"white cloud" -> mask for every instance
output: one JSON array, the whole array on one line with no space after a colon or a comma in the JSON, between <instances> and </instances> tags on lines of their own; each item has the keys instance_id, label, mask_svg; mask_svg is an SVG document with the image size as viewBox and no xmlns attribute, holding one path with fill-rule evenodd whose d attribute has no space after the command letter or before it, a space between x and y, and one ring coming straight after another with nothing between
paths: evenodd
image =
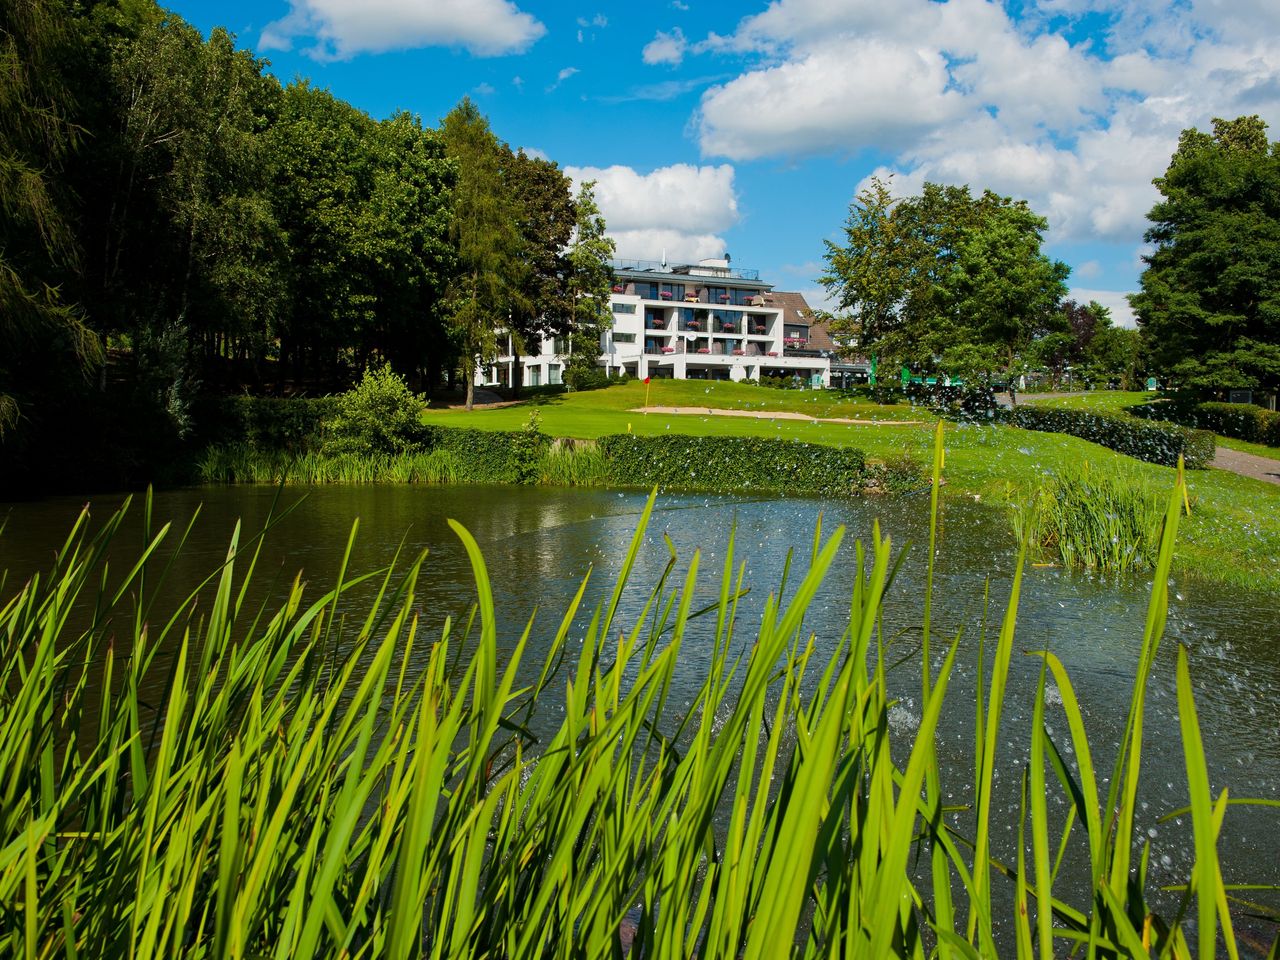
<instances>
[{"instance_id":1,"label":"white cloud","mask_svg":"<svg viewBox=\"0 0 1280 960\"><path fill-rule=\"evenodd\" d=\"M689 10L689 5L681 0L672 0L671 7L679 11L685 12Z\"/></svg>"},{"instance_id":2,"label":"white cloud","mask_svg":"<svg viewBox=\"0 0 1280 960\"><path fill-rule=\"evenodd\" d=\"M574 67L565 67L558 72L556 80L546 88L548 93L552 92L558 88L563 82L580 72L578 68Z\"/></svg>"},{"instance_id":3,"label":"white cloud","mask_svg":"<svg viewBox=\"0 0 1280 960\"><path fill-rule=\"evenodd\" d=\"M694 123L704 154L737 160L878 151L893 157L877 173L896 173L895 193L911 193L926 179L985 187L1026 199L1049 219L1052 238L1139 241L1156 194L1150 180L1163 173L1182 129L1194 125L1207 130L1213 117L1256 113L1280 122L1280 5L1271 0L1191 0L1171 6L1166 0L1040 0L1030 3L1016 23L998 0L845 0L773 0L762 13L743 19L732 33L688 44L688 52L751 56L738 76L705 92ZM1102 37L1073 43L1047 25L1087 14L1104 22Z\"/></svg>"},{"instance_id":4,"label":"white cloud","mask_svg":"<svg viewBox=\"0 0 1280 960\"><path fill-rule=\"evenodd\" d=\"M1081 305L1094 301L1108 308L1114 325L1121 327L1136 328L1136 318L1126 298L1128 294L1124 292L1078 288L1072 288L1067 295Z\"/></svg>"},{"instance_id":5,"label":"white cloud","mask_svg":"<svg viewBox=\"0 0 1280 960\"><path fill-rule=\"evenodd\" d=\"M495 88L487 82L482 82L474 88L474 92L478 95L483 96L491 95L495 92Z\"/></svg>"},{"instance_id":6,"label":"white cloud","mask_svg":"<svg viewBox=\"0 0 1280 960\"><path fill-rule=\"evenodd\" d=\"M591 18L579 17L576 21L579 27L586 28L592 27L603 28L608 25L608 18L604 14L598 13Z\"/></svg>"},{"instance_id":7,"label":"white cloud","mask_svg":"<svg viewBox=\"0 0 1280 960\"><path fill-rule=\"evenodd\" d=\"M679 27L675 27L670 33L657 32L654 39L645 46L642 51L642 60L648 65L664 64L678 65L683 60L687 46L687 41Z\"/></svg>"},{"instance_id":8,"label":"white cloud","mask_svg":"<svg viewBox=\"0 0 1280 960\"><path fill-rule=\"evenodd\" d=\"M725 244L720 234L738 221L737 196L734 187L734 169L731 165L705 166L678 164L641 173L628 166L594 167L565 167L565 173L577 184L587 181L596 181L595 196L621 258L657 260L665 253L670 262L697 260L724 254Z\"/></svg>"},{"instance_id":9,"label":"white cloud","mask_svg":"<svg viewBox=\"0 0 1280 960\"><path fill-rule=\"evenodd\" d=\"M452 46L464 48L476 56L494 56L524 51L547 31L543 24L508 0L433 0L429 4L411 0L292 0L289 14L265 27L258 43L262 51L291 49L295 40L312 39L315 44L304 52L320 60L344 60L361 53L376 53L427 46Z\"/></svg>"}]
</instances>

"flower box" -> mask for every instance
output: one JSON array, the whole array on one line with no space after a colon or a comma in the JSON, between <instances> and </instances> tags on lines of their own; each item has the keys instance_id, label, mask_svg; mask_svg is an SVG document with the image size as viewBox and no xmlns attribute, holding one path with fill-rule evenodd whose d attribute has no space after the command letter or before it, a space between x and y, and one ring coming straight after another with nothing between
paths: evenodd
<instances>
[{"instance_id":1,"label":"flower box","mask_svg":"<svg viewBox=\"0 0 1280 960\"><path fill-rule=\"evenodd\" d=\"M735 324L732 322L725 322L722 326L723 332L735 332Z\"/></svg>"},{"instance_id":2,"label":"flower box","mask_svg":"<svg viewBox=\"0 0 1280 960\"><path fill-rule=\"evenodd\" d=\"M666 346L661 349L664 354L668 354L676 352L675 347L671 346Z\"/></svg>"},{"instance_id":3,"label":"flower box","mask_svg":"<svg viewBox=\"0 0 1280 960\"><path fill-rule=\"evenodd\" d=\"M684 297L685 302L697 303L699 298L697 293L686 293Z\"/></svg>"},{"instance_id":4,"label":"flower box","mask_svg":"<svg viewBox=\"0 0 1280 960\"><path fill-rule=\"evenodd\" d=\"M770 357L776 357L778 356L778 352L776 351L768 351L767 355Z\"/></svg>"},{"instance_id":5,"label":"flower box","mask_svg":"<svg viewBox=\"0 0 1280 960\"><path fill-rule=\"evenodd\" d=\"M742 349L734 349L731 353L735 356L741 356L745 355L745 351Z\"/></svg>"},{"instance_id":6,"label":"flower box","mask_svg":"<svg viewBox=\"0 0 1280 960\"><path fill-rule=\"evenodd\" d=\"M705 347L697 349L697 353L702 354L710 354L710 349Z\"/></svg>"},{"instance_id":7,"label":"flower box","mask_svg":"<svg viewBox=\"0 0 1280 960\"><path fill-rule=\"evenodd\" d=\"M730 297L726 294L721 294L718 298L720 302L724 303L729 301Z\"/></svg>"},{"instance_id":8,"label":"flower box","mask_svg":"<svg viewBox=\"0 0 1280 960\"><path fill-rule=\"evenodd\" d=\"M651 323L651 329L656 329L660 330L665 328L665 322L661 320L652 320Z\"/></svg>"},{"instance_id":9,"label":"flower box","mask_svg":"<svg viewBox=\"0 0 1280 960\"><path fill-rule=\"evenodd\" d=\"M613 285L611 289L613 293L620 294L624 292L624 286L620 285Z\"/></svg>"},{"instance_id":10,"label":"flower box","mask_svg":"<svg viewBox=\"0 0 1280 960\"><path fill-rule=\"evenodd\" d=\"M696 331L700 330L700 321L689 321L686 325L686 329Z\"/></svg>"},{"instance_id":11,"label":"flower box","mask_svg":"<svg viewBox=\"0 0 1280 960\"><path fill-rule=\"evenodd\" d=\"M662 291L659 295L661 299L666 300L671 300L673 296L672 292L666 291Z\"/></svg>"}]
</instances>

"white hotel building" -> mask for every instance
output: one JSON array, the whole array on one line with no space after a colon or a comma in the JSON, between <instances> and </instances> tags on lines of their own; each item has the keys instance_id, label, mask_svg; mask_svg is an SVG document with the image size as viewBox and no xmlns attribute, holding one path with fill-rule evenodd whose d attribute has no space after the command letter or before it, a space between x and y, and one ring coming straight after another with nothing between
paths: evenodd
<instances>
[{"instance_id":1,"label":"white hotel building","mask_svg":"<svg viewBox=\"0 0 1280 960\"><path fill-rule=\"evenodd\" d=\"M614 283L611 296L613 327L602 336L600 364L613 374L624 371L638 378L754 380L765 376L798 376L811 386L830 386L831 361L826 350L812 349L809 316L789 299L799 295L778 294L776 299L771 285L759 280L757 271L733 269L728 258L704 260L692 265L668 265L665 262L619 261L614 263ZM560 341L544 341L538 355L517 358L506 354L481 372L485 383L509 386L514 363L522 363L525 386L560 383L567 358L556 351L565 349Z\"/></svg>"}]
</instances>

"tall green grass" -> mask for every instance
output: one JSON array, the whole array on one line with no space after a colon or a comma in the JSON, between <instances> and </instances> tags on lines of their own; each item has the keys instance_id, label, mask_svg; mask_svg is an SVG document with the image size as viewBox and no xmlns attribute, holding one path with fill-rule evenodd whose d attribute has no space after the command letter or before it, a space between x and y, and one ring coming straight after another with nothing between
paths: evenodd
<instances>
[{"instance_id":1,"label":"tall green grass","mask_svg":"<svg viewBox=\"0 0 1280 960\"><path fill-rule=\"evenodd\" d=\"M898 560L877 528L849 571L836 569L843 530L816 532L807 571L769 597L745 647L739 609L745 569L729 545L713 606L695 610L693 587L703 575L696 552L681 575L674 553L632 623L619 615L653 503L651 498L608 596L585 611L586 579L565 607L542 662L525 664L531 630L500 641L486 564L472 536L454 525L470 559L478 598L470 618L426 637L414 608L417 585L431 570L423 555L362 576L348 570L354 527L334 589L311 599L296 579L282 602L254 607L246 601L261 541L233 536L225 560L186 602L161 610L167 542L185 536L144 516L149 546L128 571L106 571L105 551L124 519L117 513L94 535L82 515L47 573L22 584L0 607L0 952L27 957L619 957L630 957L995 956L1001 944L995 884L1013 884L1012 954L1206 957L1231 940L1231 899L1213 854L1227 798L1211 799L1184 662L1178 680L1197 859L1188 886L1198 902L1196 932L1184 932L1184 916L1154 917L1145 898L1146 845L1133 833L1146 687L1164 624L1168 565L1178 521L1178 491L1170 502L1124 745L1108 778L1100 782L1070 678L1052 653L1037 654L1060 692L1075 763L1049 732L1043 679L1035 699L1024 800L1023 850L1014 868L993 859L991 787L1000 754L1002 709L1016 634L1018 577L1000 629L975 739L976 804L952 825L933 745L961 643L952 637L936 672L926 643L920 725L908 741L891 737L881 608ZM817 640L803 618L824 580L837 574L849 582L849 620L842 636ZM673 703L672 678L697 617L708 623L709 668L691 704ZM1090 889L1077 895L1057 889L1072 830L1084 829ZM1051 825L1045 795L1055 782L1072 805L1064 828ZM532 716L561 718L540 740L529 729ZM360 585L360 616L340 613Z\"/></svg>"},{"instance_id":2,"label":"tall green grass","mask_svg":"<svg viewBox=\"0 0 1280 960\"><path fill-rule=\"evenodd\" d=\"M1063 566L1102 571L1122 572L1153 569L1158 559L1165 516L1163 503L1166 498L1136 472L1120 468L1098 469L1085 462L1080 467L1067 469L1049 478L1028 504L1015 504L1011 509L1011 521L1018 540L1033 544Z\"/></svg>"}]
</instances>

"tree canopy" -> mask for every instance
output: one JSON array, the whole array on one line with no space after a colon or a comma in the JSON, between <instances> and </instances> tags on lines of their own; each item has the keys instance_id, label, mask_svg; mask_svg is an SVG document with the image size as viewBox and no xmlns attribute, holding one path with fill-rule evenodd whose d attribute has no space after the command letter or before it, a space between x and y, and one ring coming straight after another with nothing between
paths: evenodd
<instances>
[{"instance_id":1,"label":"tree canopy","mask_svg":"<svg viewBox=\"0 0 1280 960\"><path fill-rule=\"evenodd\" d=\"M894 199L887 183L877 177L853 200L845 227L845 244L827 241L827 272L820 280L837 300L837 313L831 325L833 335L854 343L860 352L930 368L940 366L946 353L966 344L978 349L964 352L966 368L985 356L992 365L1003 365L1046 329L1066 291L1067 265L1049 259L1040 249L1046 221L1022 202L987 191L975 198L969 188L925 183L920 196Z\"/></svg>"},{"instance_id":2,"label":"tree canopy","mask_svg":"<svg viewBox=\"0 0 1280 960\"><path fill-rule=\"evenodd\" d=\"M1184 131L1164 176L1153 181L1163 198L1151 209L1146 240L1154 245L1141 278L1141 292L1129 298L1155 363L1192 388L1280 387L1280 143L1268 143L1266 124L1256 115L1229 120L1214 119L1212 135L1193 128Z\"/></svg>"}]
</instances>

